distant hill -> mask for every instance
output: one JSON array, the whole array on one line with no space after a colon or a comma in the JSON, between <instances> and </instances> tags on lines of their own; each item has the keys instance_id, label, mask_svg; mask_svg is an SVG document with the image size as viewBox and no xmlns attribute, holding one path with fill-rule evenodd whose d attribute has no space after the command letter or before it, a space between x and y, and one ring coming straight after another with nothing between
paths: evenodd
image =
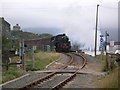
<instances>
[{"instance_id":1,"label":"distant hill","mask_svg":"<svg viewBox=\"0 0 120 90\"><path fill-rule=\"evenodd\" d=\"M16 31L11 31L11 37L14 39L32 39L45 38L51 38L53 35L46 33L41 34L37 34L30 32Z\"/></svg>"},{"instance_id":2,"label":"distant hill","mask_svg":"<svg viewBox=\"0 0 120 90\"><path fill-rule=\"evenodd\" d=\"M28 27L30 28L23 28L24 31L38 33L39 34L44 33L48 33L54 35L58 34L59 33L63 33L63 29L61 28L56 28L52 27L54 28L50 27L52 28L42 27L34 27L36 28L32 27Z\"/></svg>"},{"instance_id":3,"label":"distant hill","mask_svg":"<svg viewBox=\"0 0 120 90\"><path fill-rule=\"evenodd\" d=\"M44 34L39 34L39 38L51 38L53 35L46 33L42 33Z\"/></svg>"},{"instance_id":4,"label":"distant hill","mask_svg":"<svg viewBox=\"0 0 120 90\"><path fill-rule=\"evenodd\" d=\"M15 40L19 40L22 39L26 40L29 39L33 39L46 38L50 38L54 35L48 33L38 34L37 34L30 32L16 31L11 31L11 35L9 37L3 36L2 37L2 46L0 45L1 46L3 50L14 48L18 48L17 45L17 43L15 43ZM0 37L1 37L1 36L0 35ZM0 40L1 40L1 39L0 38Z\"/></svg>"}]
</instances>

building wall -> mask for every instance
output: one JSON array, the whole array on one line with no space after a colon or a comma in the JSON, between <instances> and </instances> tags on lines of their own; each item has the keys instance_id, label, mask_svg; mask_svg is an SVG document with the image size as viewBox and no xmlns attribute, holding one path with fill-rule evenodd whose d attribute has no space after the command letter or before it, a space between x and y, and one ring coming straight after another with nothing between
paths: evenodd
<instances>
[{"instance_id":1,"label":"building wall","mask_svg":"<svg viewBox=\"0 0 120 90\"><path fill-rule=\"evenodd\" d=\"M120 42L120 2L119 0L118 7L118 42ZM120 50L120 45L118 45L118 49Z\"/></svg>"},{"instance_id":2,"label":"building wall","mask_svg":"<svg viewBox=\"0 0 120 90\"><path fill-rule=\"evenodd\" d=\"M10 34L10 25L3 17L1 18L0 16L0 33L4 36L9 36Z\"/></svg>"},{"instance_id":3,"label":"building wall","mask_svg":"<svg viewBox=\"0 0 120 90\"><path fill-rule=\"evenodd\" d=\"M116 53L114 52L118 49L118 45L116 45L113 47L108 46L108 52L111 53Z\"/></svg>"},{"instance_id":4,"label":"building wall","mask_svg":"<svg viewBox=\"0 0 120 90\"><path fill-rule=\"evenodd\" d=\"M16 31L20 31L20 27L19 24L15 24L17 25L13 26L13 30Z\"/></svg>"}]
</instances>

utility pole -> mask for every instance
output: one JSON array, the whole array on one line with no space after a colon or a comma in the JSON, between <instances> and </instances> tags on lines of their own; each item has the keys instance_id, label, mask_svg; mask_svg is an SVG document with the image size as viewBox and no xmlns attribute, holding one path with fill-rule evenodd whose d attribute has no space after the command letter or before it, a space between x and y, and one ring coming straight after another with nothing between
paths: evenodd
<instances>
[{"instance_id":1,"label":"utility pole","mask_svg":"<svg viewBox=\"0 0 120 90\"><path fill-rule=\"evenodd\" d=\"M107 54L107 36L108 36L110 35L106 32L108 31L105 31L105 51Z\"/></svg>"},{"instance_id":2,"label":"utility pole","mask_svg":"<svg viewBox=\"0 0 120 90\"><path fill-rule=\"evenodd\" d=\"M97 6L96 19L96 23L95 36L95 57L96 55L97 43L97 31L98 19L98 11L99 3Z\"/></svg>"},{"instance_id":3,"label":"utility pole","mask_svg":"<svg viewBox=\"0 0 120 90\"><path fill-rule=\"evenodd\" d=\"M110 35L106 32L108 31L105 31L105 47L106 59L106 63L107 71L109 69L109 65L108 56L109 54L107 52L107 36L108 36Z\"/></svg>"}]
</instances>

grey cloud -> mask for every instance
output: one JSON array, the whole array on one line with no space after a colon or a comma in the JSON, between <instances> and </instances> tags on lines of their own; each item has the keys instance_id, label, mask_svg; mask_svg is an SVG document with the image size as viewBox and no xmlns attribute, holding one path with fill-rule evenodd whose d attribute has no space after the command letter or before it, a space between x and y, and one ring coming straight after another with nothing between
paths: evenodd
<instances>
[{"instance_id":1,"label":"grey cloud","mask_svg":"<svg viewBox=\"0 0 120 90\"><path fill-rule=\"evenodd\" d=\"M19 8L6 8L2 9L4 10L3 14L8 21L11 22L12 25L14 25L17 23L19 23L23 29L28 31L29 30L35 32L41 33L42 32L46 32L55 34L60 33L66 33L72 39L70 40L76 41L80 43L85 43L87 47L88 46L94 46L94 38L95 24L96 6L95 2L94 5L90 6L83 6L82 3L78 2L79 3L69 4L62 6L62 3L58 8L57 5L53 5L53 7L52 7L48 5L48 7L43 5L40 7L38 3L36 8L33 5L31 9L28 4L27 8L26 9L24 5L20 9L20 5L19 4ZM99 26L100 30L98 33L98 40L99 40L99 36L101 33L104 34L104 31L107 30L112 33L110 37L113 38L117 38L115 37L111 37L117 35L116 34L117 28L116 22L117 18L116 13L117 15L116 9L104 8L99 8L100 10ZM112 31L113 32L115 32L115 35L113 35ZM45 29L40 29L42 27ZM106 3L109 4L110 6L110 3ZM97 42L99 43L99 41ZM30 29L31 28L33 29ZM114 28L114 31L113 30Z\"/></svg>"}]
</instances>

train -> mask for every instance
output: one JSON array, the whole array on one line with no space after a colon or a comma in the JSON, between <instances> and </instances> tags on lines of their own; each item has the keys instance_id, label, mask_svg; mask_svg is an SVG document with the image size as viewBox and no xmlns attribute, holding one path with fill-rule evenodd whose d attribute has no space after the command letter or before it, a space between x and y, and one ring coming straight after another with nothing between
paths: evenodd
<instances>
[{"instance_id":1,"label":"train","mask_svg":"<svg viewBox=\"0 0 120 90\"><path fill-rule=\"evenodd\" d=\"M57 52L69 52L71 48L71 42L69 40L68 36L65 35L67 34L61 34L51 37L51 42L53 46L55 46L56 53Z\"/></svg>"}]
</instances>

